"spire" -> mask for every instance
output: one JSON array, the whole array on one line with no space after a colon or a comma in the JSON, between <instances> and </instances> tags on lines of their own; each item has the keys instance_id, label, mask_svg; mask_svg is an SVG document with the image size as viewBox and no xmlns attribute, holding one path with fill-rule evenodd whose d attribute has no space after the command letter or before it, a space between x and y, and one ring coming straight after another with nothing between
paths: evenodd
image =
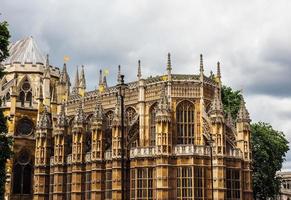
<instances>
[{"instance_id":1,"label":"spire","mask_svg":"<svg viewBox=\"0 0 291 200\"><path fill-rule=\"evenodd\" d=\"M48 129L52 128L52 126L49 112L48 111L47 106L45 106L43 111L40 115L39 120L37 126L37 128L42 129Z\"/></svg>"},{"instance_id":2,"label":"spire","mask_svg":"<svg viewBox=\"0 0 291 200\"><path fill-rule=\"evenodd\" d=\"M242 96L240 107L238 114L237 121L240 122L248 122L249 124L250 120L251 122L248 110L246 109L246 105L244 104L246 104L243 97Z\"/></svg>"},{"instance_id":3,"label":"spire","mask_svg":"<svg viewBox=\"0 0 291 200\"><path fill-rule=\"evenodd\" d=\"M121 67L122 66L118 65L118 72L117 81L119 85L121 82Z\"/></svg>"},{"instance_id":4,"label":"spire","mask_svg":"<svg viewBox=\"0 0 291 200\"><path fill-rule=\"evenodd\" d=\"M167 67L167 71L171 71L172 69L171 60L171 56L169 52L168 54Z\"/></svg>"},{"instance_id":5,"label":"spire","mask_svg":"<svg viewBox=\"0 0 291 200\"><path fill-rule=\"evenodd\" d=\"M67 126L67 119L65 111L65 105L66 104L62 103L60 111L58 115L57 116L57 121L56 125L60 127L64 127Z\"/></svg>"},{"instance_id":6,"label":"spire","mask_svg":"<svg viewBox=\"0 0 291 200\"><path fill-rule=\"evenodd\" d=\"M43 76L44 78L48 78L49 80L50 76L50 71L49 60L49 56L47 53L46 60L46 61L44 69Z\"/></svg>"},{"instance_id":7,"label":"spire","mask_svg":"<svg viewBox=\"0 0 291 200\"><path fill-rule=\"evenodd\" d=\"M49 54L47 54L46 57L46 61L45 66L48 67L49 67Z\"/></svg>"},{"instance_id":8,"label":"spire","mask_svg":"<svg viewBox=\"0 0 291 200\"><path fill-rule=\"evenodd\" d=\"M200 74L203 75L204 69L203 60L203 56L204 55L200 54Z\"/></svg>"},{"instance_id":9,"label":"spire","mask_svg":"<svg viewBox=\"0 0 291 200\"><path fill-rule=\"evenodd\" d=\"M80 77L79 83L79 87L83 89L87 88L86 87L86 82L84 70L84 66L82 65Z\"/></svg>"},{"instance_id":10,"label":"spire","mask_svg":"<svg viewBox=\"0 0 291 200\"><path fill-rule=\"evenodd\" d=\"M210 110L210 114L223 115L223 107L221 99L221 96L218 88L216 88L215 91L214 98L211 104Z\"/></svg>"},{"instance_id":11,"label":"spire","mask_svg":"<svg viewBox=\"0 0 291 200\"><path fill-rule=\"evenodd\" d=\"M138 62L138 73L137 74L138 80L140 80L142 75L141 74L141 63L139 59Z\"/></svg>"},{"instance_id":12,"label":"spire","mask_svg":"<svg viewBox=\"0 0 291 200\"><path fill-rule=\"evenodd\" d=\"M64 63L62 72L60 76L60 83L67 84L70 86L71 85L69 75L68 75L66 63Z\"/></svg>"},{"instance_id":13,"label":"spire","mask_svg":"<svg viewBox=\"0 0 291 200\"><path fill-rule=\"evenodd\" d=\"M77 88L79 87L79 79L78 66L77 66L75 78L75 82L74 87Z\"/></svg>"},{"instance_id":14,"label":"spire","mask_svg":"<svg viewBox=\"0 0 291 200\"><path fill-rule=\"evenodd\" d=\"M220 62L217 62L217 77L220 81L221 78L221 75Z\"/></svg>"},{"instance_id":15,"label":"spire","mask_svg":"<svg viewBox=\"0 0 291 200\"><path fill-rule=\"evenodd\" d=\"M77 66L75 78L75 81L72 93L75 94L73 95L79 94L79 79L78 66Z\"/></svg>"},{"instance_id":16,"label":"spire","mask_svg":"<svg viewBox=\"0 0 291 200\"><path fill-rule=\"evenodd\" d=\"M74 120L75 123L80 124L84 123L85 121L85 115L83 109L83 99L80 99L78 107L76 109L76 114Z\"/></svg>"},{"instance_id":17,"label":"spire","mask_svg":"<svg viewBox=\"0 0 291 200\"><path fill-rule=\"evenodd\" d=\"M107 88L108 87L106 77L104 74L103 79L103 84L104 88Z\"/></svg>"},{"instance_id":18,"label":"spire","mask_svg":"<svg viewBox=\"0 0 291 200\"><path fill-rule=\"evenodd\" d=\"M102 70L100 68L99 75L99 84L100 86L103 82Z\"/></svg>"}]
</instances>

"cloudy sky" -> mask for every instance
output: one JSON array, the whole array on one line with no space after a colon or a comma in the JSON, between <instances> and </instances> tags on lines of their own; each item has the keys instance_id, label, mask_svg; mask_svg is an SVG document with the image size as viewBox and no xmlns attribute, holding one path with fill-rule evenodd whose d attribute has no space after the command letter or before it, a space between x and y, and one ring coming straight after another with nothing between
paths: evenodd
<instances>
[{"instance_id":1,"label":"cloudy sky","mask_svg":"<svg viewBox=\"0 0 291 200\"><path fill-rule=\"evenodd\" d=\"M109 85L116 84L116 71L118 65L122 65L122 71L126 76L126 80L131 81L136 78L137 64L139 58L142 63L143 77L165 73L167 52L171 52L174 73L198 73L199 59L199 54L203 53L207 75L211 70L215 71L215 67L217 60L221 62L224 83L236 89L243 89L251 116L254 122L263 121L271 123L275 129L284 131L290 142L291 138L291 11L291 1L278 1L264 0L240 1L226 0L214 1L204 0L200 1L186 0L110 0L81 0L77 1L71 0L49 0L43 1L23 0L1 0L0 7L0 20L8 20L13 41L29 36L33 36L44 53L50 53L50 63L56 66L62 66L64 55L69 55L71 59L68 64L71 76L75 73L76 65L85 65L88 89L96 88L99 69L109 69ZM283 169L291 169L291 153L289 153Z\"/></svg>"}]
</instances>

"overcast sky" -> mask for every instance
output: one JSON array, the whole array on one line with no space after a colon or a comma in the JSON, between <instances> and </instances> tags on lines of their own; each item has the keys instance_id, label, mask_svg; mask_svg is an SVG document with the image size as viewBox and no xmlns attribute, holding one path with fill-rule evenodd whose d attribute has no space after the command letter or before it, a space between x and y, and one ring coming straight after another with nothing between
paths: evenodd
<instances>
[{"instance_id":1,"label":"overcast sky","mask_svg":"<svg viewBox=\"0 0 291 200\"><path fill-rule=\"evenodd\" d=\"M291 13L291 1L251 0L232 1L234 0L207 1L179 0L175 1L167 0L100 0L96 1L52 0L41 1L25 0L0 0L0 20L6 20L10 23L11 41L15 41L28 36L33 36L44 53L50 53L50 64L62 67L64 55L69 55L71 59L68 63L72 83L77 65L84 65L87 81L87 86L90 91L96 87L98 80L99 69L109 69L109 85L115 84L117 67L120 64L128 82L136 79L137 62L140 58L142 65L142 73L144 77L165 73L167 52L171 52L172 57L173 73L198 73L199 63L199 53L203 54L207 75L211 70L215 71L216 62L221 61L223 83L236 89L243 89L249 111L254 122L262 121L271 123L275 129L283 131L290 142L291 136ZM291 169L291 154L289 151L283 169Z\"/></svg>"}]
</instances>

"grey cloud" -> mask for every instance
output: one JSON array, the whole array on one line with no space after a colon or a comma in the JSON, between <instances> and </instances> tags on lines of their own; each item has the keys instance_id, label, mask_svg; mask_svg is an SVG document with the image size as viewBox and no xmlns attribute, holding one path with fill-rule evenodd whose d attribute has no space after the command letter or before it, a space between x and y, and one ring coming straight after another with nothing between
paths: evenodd
<instances>
[{"instance_id":1,"label":"grey cloud","mask_svg":"<svg viewBox=\"0 0 291 200\"><path fill-rule=\"evenodd\" d=\"M255 0L250 3L246 1L231 1L224 0L217 2L207 0L199 1L156 0L92 1L87 0L81 1L71 0L55 1L57 0L41 1L29 0L25 1L15 0L2 0L0 10L1 14L0 19L8 20L13 41L20 39L28 35L33 35L44 52L50 54L51 64L62 67L63 55L69 55L71 59L68 64L72 83L77 65L85 64L88 90L96 88L99 68L107 68L110 72L108 79L110 85L114 85L116 81L117 66L120 64L127 80L132 81L136 79L136 68L138 59L142 60L142 72L144 77L165 73L167 52L172 52L173 73L198 73L199 65L199 54L203 52L206 71L207 75L210 70L214 71L217 60L221 62L224 83L236 89L244 89L254 121L265 120L275 125L277 129L282 130L290 137L291 126L290 122L291 116L283 109L281 104L288 104L291 99L291 39L291 2L287 0L271 1ZM269 114L266 110L271 108L273 113L272 118L266 118ZM261 101L257 96L267 101L262 105Z\"/></svg>"}]
</instances>

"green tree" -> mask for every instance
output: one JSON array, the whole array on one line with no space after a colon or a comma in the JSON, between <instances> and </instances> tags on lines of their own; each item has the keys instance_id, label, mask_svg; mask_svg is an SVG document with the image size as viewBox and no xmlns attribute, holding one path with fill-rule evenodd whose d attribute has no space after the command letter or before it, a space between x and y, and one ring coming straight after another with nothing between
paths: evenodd
<instances>
[{"instance_id":1,"label":"green tree","mask_svg":"<svg viewBox=\"0 0 291 200\"><path fill-rule=\"evenodd\" d=\"M232 116L233 119L236 119L238 111L239 111L239 107L241 102L242 96L241 91L233 91L232 88L225 86L223 86L222 89L222 95L221 93L222 102L224 106L224 112L226 113L230 112Z\"/></svg>"},{"instance_id":2,"label":"green tree","mask_svg":"<svg viewBox=\"0 0 291 200\"><path fill-rule=\"evenodd\" d=\"M288 143L283 132L278 131L273 129L273 128L270 124L259 122L251 125L252 137L253 163L253 181L254 197L257 199L265 199L270 198L274 199L279 193L280 185L280 179L276 176L276 172L282 168L282 164L285 159L286 152L289 150Z\"/></svg>"},{"instance_id":3,"label":"green tree","mask_svg":"<svg viewBox=\"0 0 291 200\"><path fill-rule=\"evenodd\" d=\"M12 138L7 136L7 130L6 121L7 121L3 114L3 110L0 110L0 199L4 199L4 193L6 177L6 168L5 170L7 158L8 160L12 154L11 149L12 142ZM8 28L8 23L4 21L5 22L0 22L0 62L1 62L6 58L7 58L9 54L8 51L9 40L10 36ZM3 77L4 73L2 68L0 68L0 79Z\"/></svg>"},{"instance_id":4,"label":"green tree","mask_svg":"<svg viewBox=\"0 0 291 200\"><path fill-rule=\"evenodd\" d=\"M253 158L253 188L254 198L257 199L264 200L269 198L273 198L279 193L280 179L276 177L276 172L281 169L286 154L289 149L287 140L282 132L273 129L271 125L263 122L251 124L251 142ZM234 91L229 87L222 87L222 99L224 107L226 107L225 111L231 111L234 119L236 119L240 104L240 101L242 97L240 91Z\"/></svg>"}]
</instances>

